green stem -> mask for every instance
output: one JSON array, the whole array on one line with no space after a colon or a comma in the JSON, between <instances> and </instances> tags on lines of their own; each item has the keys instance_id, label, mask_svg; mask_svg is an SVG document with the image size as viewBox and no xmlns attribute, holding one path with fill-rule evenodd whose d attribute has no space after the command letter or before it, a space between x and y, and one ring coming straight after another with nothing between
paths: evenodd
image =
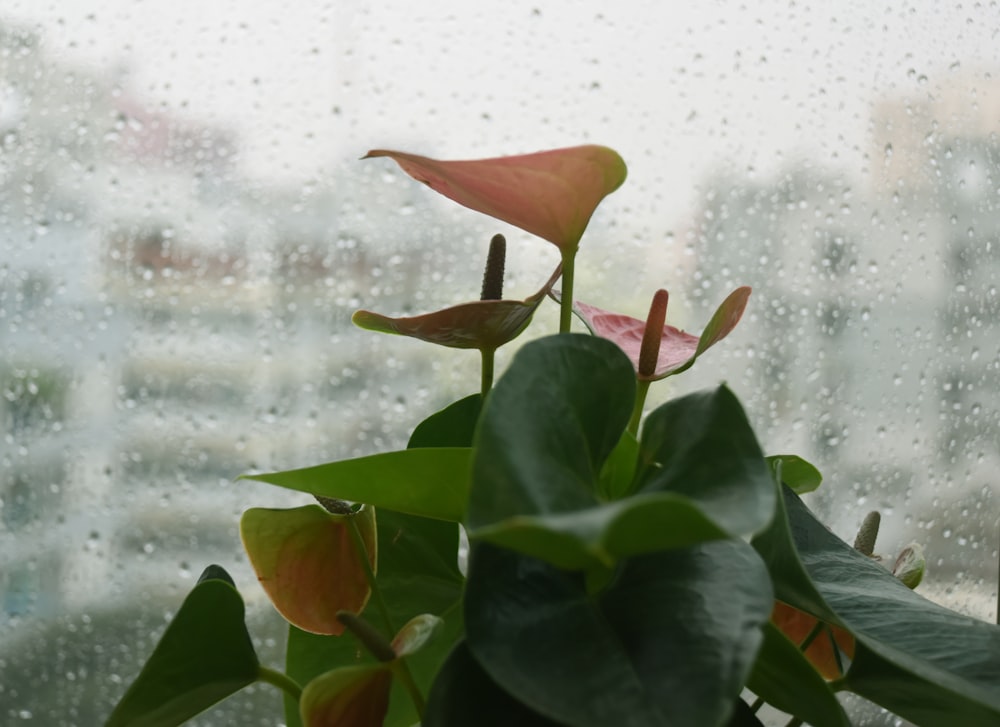
<instances>
[{"instance_id":1,"label":"green stem","mask_svg":"<svg viewBox=\"0 0 1000 727\"><path fill-rule=\"evenodd\" d=\"M367 550L360 532L353 518L349 518L350 532L356 548L361 557L363 568L372 591L372 596L381 614L388 632L390 639L397 633L369 560ZM394 661L389 662L390 669L407 691L417 711L418 717L422 720L425 707L425 701L411 674L405 658L398 658Z\"/></svg>"},{"instance_id":2,"label":"green stem","mask_svg":"<svg viewBox=\"0 0 1000 727\"><path fill-rule=\"evenodd\" d=\"M375 573L370 563L368 551L357 525L353 517L349 517L347 520L351 537L359 556L372 593L372 597L382 618L390 639L396 632L391 618L377 581Z\"/></svg>"},{"instance_id":3,"label":"green stem","mask_svg":"<svg viewBox=\"0 0 1000 727\"><path fill-rule=\"evenodd\" d=\"M803 720L797 717L793 717L786 725L786 727L799 727L804 724Z\"/></svg>"},{"instance_id":4,"label":"green stem","mask_svg":"<svg viewBox=\"0 0 1000 727\"><path fill-rule=\"evenodd\" d=\"M575 255L577 250L571 251L564 251L562 257L562 286L561 297L560 326L559 333L570 333L572 317Z\"/></svg>"},{"instance_id":5,"label":"green stem","mask_svg":"<svg viewBox=\"0 0 1000 727\"><path fill-rule=\"evenodd\" d=\"M481 358L481 400L483 403L492 386L494 375L494 369L495 349L480 348Z\"/></svg>"},{"instance_id":6,"label":"green stem","mask_svg":"<svg viewBox=\"0 0 1000 727\"><path fill-rule=\"evenodd\" d=\"M394 677L403 685L411 699L416 709L418 716L422 719L426 704L424 698L415 682L404 657L389 663L389 667L392 672Z\"/></svg>"},{"instance_id":7,"label":"green stem","mask_svg":"<svg viewBox=\"0 0 1000 727\"><path fill-rule=\"evenodd\" d=\"M258 669L258 680L268 683L282 690L297 703L299 702L302 694L302 687L296 682L285 674L259 664Z\"/></svg>"},{"instance_id":8,"label":"green stem","mask_svg":"<svg viewBox=\"0 0 1000 727\"><path fill-rule=\"evenodd\" d=\"M809 648L812 643L822 632L825 627L825 623L818 620L816 624L799 646L799 650L804 653Z\"/></svg>"},{"instance_id":9,"label":"green stem","mask_svg":"<svg viewBox=\"0 0 1000 727\"><path fill-rule=\"evenodd\" d=\"M838 644L837 644L832 632L829 628L825 630L829 641L836 665L839 674L844 674L845 672L841 656L841 652Z\"/></svg>"},{"instance_id":10,"label":"green stem","mask_svg":"<svg viewBox=\"0 0 1000 727\"><path fill-rule=\"evenodd\" d=\"M764 699L758 696L757 698L750 707L751 712L756 714L765 703Z\"/></svg>"},{"instance_id":11,"label":"green stem","mask_svg":"<svg viewBox=\"0 0 1000 727\"><path fill-rule=\"evenodd\" d=\"M635 403L631 419L630 420L627 431L634 436L638 438L638 431L646 398L651 382L647 380L638 380L637 383Z\"/></svg>"}]
</instances>

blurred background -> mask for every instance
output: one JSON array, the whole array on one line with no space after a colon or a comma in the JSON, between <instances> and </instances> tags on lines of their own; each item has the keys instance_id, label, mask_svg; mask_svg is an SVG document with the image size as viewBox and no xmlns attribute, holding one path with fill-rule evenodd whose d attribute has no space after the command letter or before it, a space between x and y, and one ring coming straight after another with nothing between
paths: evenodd
<instances>
[{"instance_id":1,"label":"blurred background","mask_svg":"<svg viewBox=\"0 0 1000 727\"><path fill-rule=\"evenodd\" d=\"M911 540L925 545L929 567L924 595L986 620L996 618L1000 399L1000 13L995 3L833 2L820 8L792 2L507 2L318 0L303 2L88 0L7 0L0 9L0 723L101 725L205 566L223 564L247 599L252 630L265 663L281 666L283 629L242 554L237 521L246 507L299 505L310 498L233 478L246 471L298 467L400 446L423 416L479 387L478 355L353 329L349 317L356 308L412 314L477 297L488 239L498 231L509 238L507 295L522 298L539 288L558 261L555 247L439 198L384 159L359 161L368 148L398 149L445 159L488 157L587 143L613 146L629 164L629 179L596 213L578 255L577 298L642 318L657 287L671 291L669 323L698 332L733 287L755 287L744 322L689 373L652 388L649 404L725 380L741 397L767 454L798 453L821 467L826 482L808 503L848 542L869 509L884 515L878 550L890 559ZM281 725L277 690L264 686L240 694L193 724ZM526 338L556 330L558 309L547 303L527 336L500 352L499 367ZM858 704L858 724L901 724Z\"/></svg>"}]
</instances>

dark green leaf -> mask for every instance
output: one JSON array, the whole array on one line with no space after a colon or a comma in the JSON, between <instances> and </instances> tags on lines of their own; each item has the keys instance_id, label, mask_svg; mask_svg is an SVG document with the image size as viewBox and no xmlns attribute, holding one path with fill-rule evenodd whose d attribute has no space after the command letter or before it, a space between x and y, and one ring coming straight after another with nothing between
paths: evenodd
<instances>
[{"instance_id":1,"label":"dark green leaf","mask_svg":"<svg viewBox=\"0 0 1000 727\"><path fill-rule=\"evenodd\" d=\"M898 581L887 570L836 537L812 515L794 494L786 490L785 501L792 533L801 561L820 594L857 639L857 654L845 678L847 688L925 727L945 727L1000 724L1000 626L963 616L927 600Z\"/></svg>"},{"instance_id":2,"label":"dark green leaf","mask_svg":"<svg viewBox=\"0 0 1000 727\"><path fill-rule=\"evenodd\" d=\"M744 535L759 531L771 521L775 504L773 480L751 427L737 399L726 386L714 390L695 393L666 403L650 414L643 425L641 443L644 466L639 475L639 492L644 494L666 492L689 500L724 532L734 535Z\"/></svg>"},{"instance_id":3,"label":"dark green leaf","mask_svg":"<svg viewBox=\"0 0 1000 727\"><path fill-rule=\"evenodd\" d=\"M442 447L411 449L373 455L294 470L266 474L244 475L240 478L260 481L321 496L364 503L415 515L458 522L462 517L467 499L471 450L463 447Z\"/></svg>"},{"instance_id":4,"label":"dark green leaf","mask_svg":"<svg viewBox=\"0 0 1000 727\"><path fill-rule=\"evenodd\" d=\"M784 497L780 496L785 490L779 483L781 466L779 462L775 468L777 497L775 515L767 529L754 537L751 543L767 565L774 587L776 598L827 622L843 626L842 622L826 603L823 597L816 588L799 558L790 529Z\"/></svg>"},{"instance_id":5,"label":"dark green leaf","mask_svg":"<svg viewBox=\"0 0 1000 727\"><path fill-rule=\"evenodd\" d=\"M545 727L561 727L558 723L540 715L515 699L496 684L472 656L465 642L461 640L449 655L432 687L422 723L423 727Z\"/></svg>"},{"instance_id":6,"label":"dark green leaf","mask_svg":"<svg viewBox=\"0 0 1000 727\"><path fill-rule=\"evenodd\" d=\"M600 473L597 489L599 498L607 500L616 500L626 496L632 488L638 462L639 444L636 438L630 432L625 432L614 449L605 462Z\"/></svg>"},{"instance_id":7,"label":"dark green leaf","mask_svg":"<svg viewBox=\"0 0 1000 727\"><path fill-rule=\"evenodd\" d=\"M180 724L258 679L259 664L244 622L245 607L228 574L218 566L210 566L185 600L138 677L125 694L106 723L106 727L170 727Z\"/></svg>"},{"instance_id":8,"label":"dark green leaf","mask_svg":"<svg viewBox=\"0 0 1000 727\"><path fill-rule=\"evenodd\" d=\"M813 727L851 727L847 717L829 685L816 671L796 645L772 624L765 625L763 644L747 684L748 688L768 703L785 712L798 716Z\"/></svg>"},{"instance_id":9,"label":"dark green leaf","mask_svg":"<svg viewBox=\"0 0 1000 727\"><path fill-rule=\"evenodd\" d=\"M742 700L737 700L733 714L726 727L764 727L764 725L758 718L755 712Z\"/></svg>"},{"instance_id":10,"label":"dark green leaf","mask_svg":"<svg viewBox=\"0 0 1000 727\"><path fill-rule=\"evenodd\" d=\"M590 570L611 567L619 558L757 531L770 520L774 499L773 483L749 425L735 397L726 389L681 399L653 413L644 430L638 465L639 494L621 498L632 485L636 456L634 441L622 436L634 393L634 370L616 346L600 338L560 335L525 345L491 395L477 432L467 521L472 539L492 542L568 569Z\"/></svg>"},{"instance_id":11,"label":"dark green leaf","mask_svg":"<svg viewBox=\"0 0 1000 727\"><path fill-rule=\"evenodd\" d=\"M590 594L583 574L560 570L545 562L482 542L473 548L466 598L467 641L475 658L501 687L534 710L554 720L583 727L655 727L659 725L706 727L725 725L753 663L762 638L760 628L771 612L772 595L765 568L751 548L739 540L720 540L685 549L653 553L624 560L605 589Z\"/></svg>"},{"instance_id":12,"label":"dark green leaf","mask_svg":"<svg viewBox=\"0 0 1000 727\"><path fill-rule=\"evenodd\" d=\"M476 424L481 410L481 395L474 394L457 401L428 417L415 428L407 445L407 449L434 447L471 447Z\"/></svg>"},{"instance_id":13,"label":"dark green leaf","mask_svg":"<svg viewBox=\"0 0 1000 727\"><path fill-rule=\"evenodd\" d=\"M474 530L517 516L567 513L597 506L596 481L605 460L617 444L630 416L635 394L635 375L630 362L616 345L607 340L578 334L566 334L537 340L525 345L492 391L476 435L476 450L473 460L473 481L468 510L468 525Z\"/></svg>"},{"instance_id":14,"label":"dark green leaf","mask_svg":"<svg viewBox=\"0 0 1000 727\"><path fill-rule=\"evenodd\" d=\"M802 495L816 490L822 482L822 475L816 467L807 461L796 455L773 455L766 458L770 467L780 461L782 482L796 493Z\"/></svg>"}]
</instances>

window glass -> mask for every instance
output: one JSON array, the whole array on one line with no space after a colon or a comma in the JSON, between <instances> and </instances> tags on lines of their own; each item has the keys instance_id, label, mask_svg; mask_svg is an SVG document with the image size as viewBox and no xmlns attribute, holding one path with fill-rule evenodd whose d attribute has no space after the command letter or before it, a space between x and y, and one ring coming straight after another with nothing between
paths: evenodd
<instances>
[{"instance_id":1,"label":"window glass","mask_svg":"<svg viewBox=\"0 0 1000 727\"><path fill-rule=\"evenodd\" d=\"M355 330L349 320L355 308L414 313L477 297L487 241L497 231L509 237L508 293L523 297L536 290L558 262L553 248L436 197L385 160L358 161L371 148L401 149L440 158L475 158L595 142L615 147L629 164L629 181L595 215L578 259L577 294L583 301L642 317L657 287L671 291L668 322L696 331L733 287L755 287L744 323L691 372L652 389L649 404L726 379L743 401L767 453L798 453L818 464L827 481L809 503L847 541L870 509L884 514L879 551L890 557L912 540L925 545L930 568L924 594L983 618L994 618L1000 449L1000 66L993 4L835 3L506 2L501 6L445 0L270 3L117 0L11 1L0 17L0 723L101 724L206 564L223 564L246 597L263 659L280 665L282 630L242 554L236 524L246 506L292 506L309 498L233 479L243 472L301 466L400 446L423 415L479 387L478 356ZM197 719L196 724L279 724L276 695L265 685ZM555 330L556 308L542 306L532 336Z\"/></svg>"}]
</instances>

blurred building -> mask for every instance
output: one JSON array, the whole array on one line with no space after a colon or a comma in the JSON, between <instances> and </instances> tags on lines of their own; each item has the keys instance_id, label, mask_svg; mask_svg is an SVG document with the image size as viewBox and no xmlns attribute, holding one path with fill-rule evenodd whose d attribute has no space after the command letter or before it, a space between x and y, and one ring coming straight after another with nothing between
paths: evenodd
<instances>
[{"instance_id":1,"label":"blurred building","mask_svg":"<svg viewBox=\"0 0 1000 727\"><path fill-rule=\"evenodd\" d=\"M372 451L385 437L400 439L409 422L395 410L432 370L431 352L378 359L377 335L353 329L349 314L374 300L386 312L440 300L413 269L422 265L433 230L416 228L395 240L367 241L373 185L336 185L331 178L288 190L242 176L239 160L240 141L230 129L164 110L151 111L128 91L127 74L70 66L46 53L41 38L29 29L0 25L0 375L0 616L45 620L66 613L109 608L189 587L205 564L239 558L238 516L255 503L239 493L233 478L250 469L290 467ZM378 204L405 208L414 186L381 184ZM371 396L369 411L357 404Z\"/></svg>"},{"instance_id":2,"label":"blurred building","mask_svg":"<svg viewBox=\"0 0 1000 727\"><path fill-rule=\"evenodd\" d=\"M721 174L708 185L690 235L707 258L723 266L699 269L696 293L711 307L738 283L754 285L753 314L743 330L758 361L749 407L770 452L795 452L814 459L827 476L827 483L811 501L843 536L852 531L869 509L883 510L883 543L892 548L914 539L928 546L931 565L947 577L970 569L982 576L993 573L1000 450L1000 325L997 320L1000 250L1000 83L985 89L958 80L934 99L886 98L873 105L872 144L866 178L798 160L770 179L737 179ZM856 505L832 510L832 500Z\"/></svg>"}]
</instances>

